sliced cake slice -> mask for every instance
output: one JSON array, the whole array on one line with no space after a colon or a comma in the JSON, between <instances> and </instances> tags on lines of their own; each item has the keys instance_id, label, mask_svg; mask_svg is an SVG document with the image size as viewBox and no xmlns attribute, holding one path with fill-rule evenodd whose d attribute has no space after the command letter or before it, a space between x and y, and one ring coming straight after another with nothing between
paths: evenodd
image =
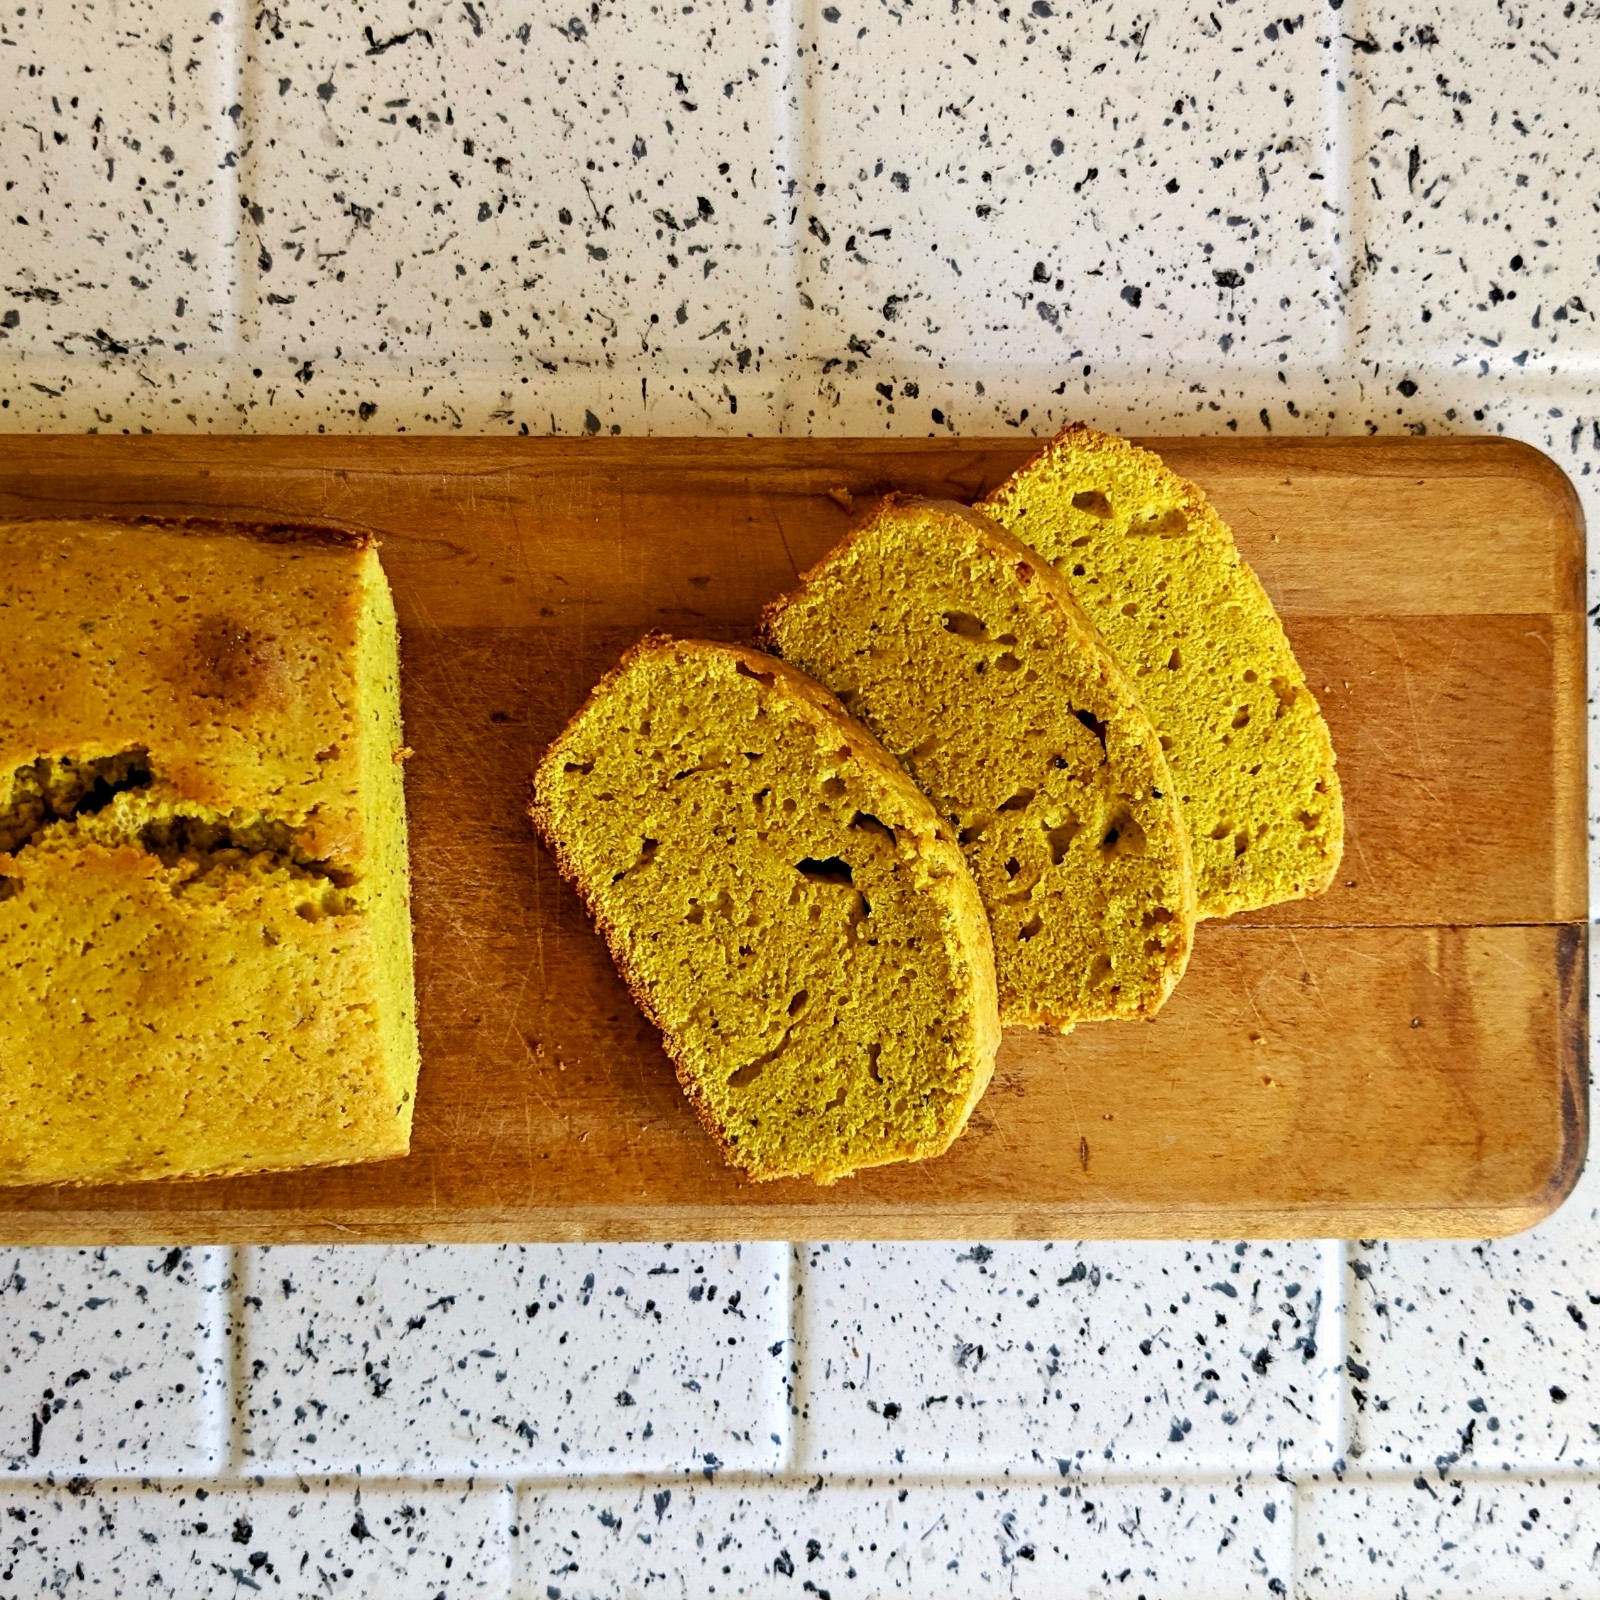
<instances>
[{"instance_id":1,"label":"sliced cake slice","mask_svg":"<svg viewBox=\"0 0 1600 1600\"><path fill-rule=\"evenodd\" d=\"M1175 475L1150 451L1078 424L1069 427L979 506L1056 567L1127 672L1159 733L1189 822L1201 916L1227 915L1322 892L1333 881L1343 849L1343 811L1330 734L1263 586L1237 550L1231 533L1199 487Z\"/></svg>"},{"instance_id":2,"label":"sliced cake slice","mask_svg":"<svg viewBox=\"0 0 1600 1600\"><path fill-rule=\"evenodd\" d=\"M992 923L1002 1022L1067 1028L1080 1021L1152 1015L1187 965L1196 917L1188 838L1158 739L1129 682L1054 572L996 523L957 504L890 498L763 615L762 641L792 664L830 686L901 762L957 832Z\"/></svg>"},{"instance_id":3,"label":"sliced cake slice","mask_svg":"<svg viewBox=\"0 0 1600 1600\"><path fill-rule=\"evenodd\" d=\"M805 1176L827 1184L860 1168L940 1154L957 1138L990 1078L999 1035L990 940L980 900L955 842L911 780L829 693L771 657L733 646L650 635L629 651L550 747L533 778L530 816L563 873L584 898L634 998L658 1027L691 1104L729 1162L757 1179Z\"/></svg>"}]
</instances>

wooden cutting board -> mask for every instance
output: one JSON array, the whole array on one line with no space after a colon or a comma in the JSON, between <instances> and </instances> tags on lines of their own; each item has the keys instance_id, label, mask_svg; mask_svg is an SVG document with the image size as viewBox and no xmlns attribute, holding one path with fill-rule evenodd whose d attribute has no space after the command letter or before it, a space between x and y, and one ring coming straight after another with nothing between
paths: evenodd
<instances>
[{"instance_id":1,"label":"wooden cutting board","mask_svg":"<svg viewBox=\"0 0 1600 1600\"><path fill-rule=\"evenodd\" d=\"M1188 976L1157 1021L1007 1035L992 1088L954 1151L938 1161L870 1173L825 1191L797 1181L753 1187L720 1164L577 904L531 836L521 811L525 774L594 681L645 628L732 639L847 528L849 506L889 486L973 500L1029 454L1028 441L12 438L0 440L0 516L135 512L341 521L379 534L401 615L423 1066L412 1155L405 1161L322 1173L0 1195L0 1238L15 1242L1492 1234L1525 1228L1553 1208L1577 1179L1587 1135L1584 569L1580 511L1566 478L1536 451L1495 440L1153 441L1175 468L1207 487L1275 599L1332 727L1347 799L1348 843L1338 886L1324 898L1201 928Z\"/></svg>"}]
</instances>

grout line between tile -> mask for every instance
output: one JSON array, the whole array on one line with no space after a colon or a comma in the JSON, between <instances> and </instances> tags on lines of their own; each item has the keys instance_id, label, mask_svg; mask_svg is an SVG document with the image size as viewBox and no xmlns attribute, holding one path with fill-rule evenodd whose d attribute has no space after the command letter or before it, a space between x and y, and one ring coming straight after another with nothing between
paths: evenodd
<instances>
[{"instance_id":1,"label":"grout line between tile","mask_svg":"<svg viewBox=\"0 0 1600 1600\"><path fill-rule=\"evenodd\" d=\"M788 321L780 380L775 385L775 428L780 436L791 432L790 419L799 403L797 384L803 346L799 213L800 195L810 171L810 153L806 82L801 56L801 29L798 12L806 0L776 0L776 8L781 14L778 30L780 57L773 91L777 97L776 120L781 158L778 169L788 180L780 186L779 249L786 268L784 295Z\"/></svg>"},{"instance_id":2,"label":"grout line between tile","mask_svg":"<svg viewBox=\"0 0 1600 1600\"><path fill-rule=\"evenodd\" d=\"M810 1277L808 1265L815 1244L808 1241L796 1241L790 1245L792 1386L789 1466L791 1471L799 1471L802 1464L812 1460L810 1410L819 1393L814 1387L809 1344L805 1336L807 1309L805 1303L806 1289Z\"/></svg>"},{"instance_id":3,"label":"grout line between tile","mask_svg":"<svg viewBox=\"0 0 1600 1600\"><path fill-rule=\"evenodd\" d=\"M225 1473L230 1469L233 1402L235 1388L232 1353L233 1294L236 1247L222 1246L206 1248L204 1269L196 1275L202 1282L205 1299L205 1329L202 1347L202 1367L206 1375L208 1400L206 1409L201 1453L213 1472Z\"/></svg>"},{"instance_id":4,"label":"grout line between tile","mask_svg":"<svg viewBox=\"0 0 1600 1600\"><path fill-rule=\"evenodd\" d=\"M946 1474L925 1472L816 1474L778 1473L758 1470L720 1471L708 1479L702 1471L557 1476L498 1472L469 1473L366 1474L358 1471L223 1474L157 1473L96 1473L83 1495L87 1498L98 1485L124 1491L178 1491L198 1485L218 1494L241 1489L253 1494L294 1493L311 1486L378 1492L394 1490L503 1490L513 1494L569 1491L598 1494L665 1485L730 1496L785 1489L808 1493L850 1489L943 1492L975 1484L990 1491L1017 1490L1033 1494L1052 1489L1106 1490L1137 1487L1233 1490L1243 1482L1288 1489L1297 1485L1270 1472L1255 1474L1153 1469L1123 1474L1069 1474L1017 1473L999 1476L966 1469ZM1574 1469L1566 1474L1544 1473L1453 1475L1465 1482L1596 1482L1595 1474ZM1329 1481L1316 1476L1300 1481L1299 1488L1336 1487L1352 1483L1409 1485L1416 1473L1397 1473ZM47 1473L0 1476L0 1500L9 1491L63 1490Z\"/></svg>"},{"instance_id":5,"label":"grout line between tile","mask_svg":"<svg viewBox=\"0 0 1600 1600\"><path fill-rule=\"evenodd\" d=\"M1306 1600L1307 1592L1302 1584L1301 1577L1304 1564L1302 1558L1302 1541L1305 1531L1305 1520L1301 1503L1307 1492L1303 1484L1297 1483L1291 1486L1289 1496L1289 1571L1287 1576L1290 1600Z\"/></svg>"},{"instance_id":6,"label":"grout line between tile","mask_svg":"<svg viewBox=\"0 0 1600 1600\"><path fill-rule=\"evenodd\" d=\"M780 1476L792 1475L799 1455L797 1438L799 1403L797 1397L801 1391L803 1376L797 1366L797 1334L798 1318L795 1244L780 1245L783 1252L782 1287L785 1299L784 1352L787 1364L780 1374L782 1404L785 1412L781 1428L781 1443L775 1473Z\"/></svg>"},{"instance_id":7,"label":"grout line between tile","mask_svg":"<svg viewBox=\"0 0 1600 1600\"><path fill-rule=\"evenodd\" d=\"M30 357L8 360L0 354L0 377L10 381L9 394L35 386L67 413L52 412L41 427L37 408L27 394L0 414L0 436L37 432L82 431L88 433L121 431L132 387L192 381L194 374L179 363L142 359L138 366L65 359L46 368ZM380 437L343 414L320 416L315 400L282 397L282 376L270 370L258 378L247 356L221 357L206 362L209 390L197 414L162 418L164 434L256 435L300 431L347 437ZM377 396L390 416L402 419L393 432L414 437L464 436L511 437L503 415L503 384L496 374L455 374L446 395L461 420L423 413L419 381L404 374L358 374L363 395ZM1038 408L1019 432L1003 435L1000 425L982 417L969 438L1035 438L1084 413L1133 435L1199 436L1204 421L1161 408L1142 408L1143 373L1111 374L1096 401ZM1358 433L1357 401L1351 400L1332 427L1319 414L1277 424L1283 438ZM663 438L706 436L703 419L685 414L649 419L630 433ZM774 405L790 404L782 397L809 393L803 364L778 355L773 362ZM1057 375L1054 369L1034 374L1019 370L1006 382L1006 391L1028 406ZM957 389L960 378L905 364L895 369L897 376ZM574 384L558 392L557 406L581 419L585 396ZM1596 380L1573 380L1562 388L1546 386L1582 404ZM549 436L541 417L526 417L533 437ZM1247 413L1248 402L1231 392L1222 396L1229 406ZM614 366L606 376L613 381L639 375ZM1233 375L1243 383L1261 374ZM800 436L787 422L781 432ZM557 432L579 432L575 423ZM430 400L437 413L445 402Z\"/></svg>"},{"instance_id":8,"label":"grout line between tile","mask_svg":"<svg viewBox=\"0 0 1600 1600\"><path fill-rule=\"evenodd\" d=\"M1349 1301L1348 1240L1328 1240L1324 1246L1322 1290L1329 1317L1328 1348L1337 1356L1329 1378L1332 1388L1327 1413L1330 1461L1335 1464L1348 1460L1353 1443L1354 1431L1346 1373L1346 1360L1349 1354Z\"/></svg>"},{"instance_id":9,"label":"grout line between tile","mask_svg":"<svg viewBox=\"0 0 1600 1600\"><path fill-rule=\"evenodd\" d=\"M373 432L348 415L324 415L317 400L285 398L287 369L281 359L262 361L264 376L256 377L248 352L228 359L151 355L137 359L61 358L45 365L35 356L0 356L0 373L10 378L11 407L0 412L0 434L16 434L40 427L27 380L70 387L70 398L47 406L49 432L66 426L94 428L96 411L120 415L133 383L207 391L196 417L163 418L163 427L174 432L257 434L299 429L353 437ZM1520 390L1484 392L1484 378L1454 362L1408 361L1404 369L1426 385L1430 398L1407 409L1430 433L1493 436L1502 412L1524 408L1531 397L1561 406L1584 423L1581 444L1586 455L1600 367L1600 353L1564 359L1560 375L1519 378ZM1218 436L1217 421L1149 398L1156 376L1144 368L1100 368L1092 398L1038 399L1057 384L1058 368L1018 363L1001 378L987 376L991 398L1004 395L1035 408L1017 438L1047 433L1081 413L1131 435ZM433 399L420 397L421 382L403 372L359 371L362 393L378 401L395 430L420 437L463 431L443 420L436 397L442 392L461 413L468 433L503 437L504 371L464 371L432 386ZM1325 401L1317 410L1274 421L1279 436L1357 435L1375 407L1392 408L1368 370L1379 357L1367 357L1365 370L1328 362L1296 368L1306 386L1324 385ZM1266 369L1216 369L1177 363L1158 375L1163 389L1175 393L1208 384L1228 412L1249 413ZM792 407L779 419L784 432L795 434L793 405L803 408L816 363L778 353L771 355L775 404ZM904 362L894 370L943 393L959 392L980 369L952 361L939 370ZM579 418L594 394L569 375L552 381L545 399L565 418ZM698 412L655 414L639 428L660 437L700 436L706 429ZM1485 408L1486 423L1441 418L1445 408L1475 405ZM636 391L641 368L617 363L607 379ZM968 431L971 438L998 436L1002 428L989 415ZM1382 409L1383 434L1402 432L1392 409ZM1570 471L1576 458L1558 448L1554 458ZM829 418L820 417L816 437L827 437ZM72 407L68 421L59 415L59 404ZM1251 425L1239 437L1258 437Z\"/></svg>"},{"instance_id":10,"label":"grout line between tile","mask_svg":"<svg viewBox=\"0 0 1600 1600\"><path fill-rule=\"evenodd\" d=\"M759 1492L791 1490L811 1494L845 1490L955 1492L976 1484L991 1492L1011 1490L1036 1494L1067 1488L1096 1492L1143 1487L1232 1490L1247 1482L1266 1488L1275 1484L1298 1498L1342 1489L1411 1490L1420 1493L1415 1466L1281 1478L1272 1473L1248 1474L1172 1469L1062 1476L1028 1472L997 1476L970 1470L950 1472L803 1474L790 1472L724 1471L707 1480L702 1472L621 1473L606 1475L520 1475L497 1472L369 1475L359 1472L229 1473L212 1470L145 1472L95 1472L81 1492L58 1480L62 1474L10 1474L0 1477L0 1503L10 1494L56 1491L88 1499L100 1487L115 1492L180 1492L200 1487L211 1493L238 1491L264 1495L303 1492L309 1486L366 1491L503 1491L508 1495L567 1492L601 1495L662 1486L687 1488L699 1493L739 1496ZM1451 1471L1446 1482L1454 1488L1490 1488L1534 1484L1552 1487L1596 1486L1600 1475L1586 1468L1547 1469L1530 1466L1507 1472L1487 1467Z\"/></svg>"},{"instance_id":11,"label":"grout line between tile","mask_svg":"<svg viewBox=\"0 0 1600 1600\"><path fill-rule=\"evenodd\" d=\"M231 371L239 367L243 359L243 313L241 265L243 259L240 214L240 168L252 121L252 108L246 92L246 0L229 0L226 27L231 48L225 76L229 103L216 109L223 118L231 106L241 107L238 118L232 122L234 131L220 186L220 202L226 213L213 220L220 266L228 288L223 364Z\"/></svg>"},{"instance_id":12,"label":"grout line between tile","mask_svg":"<svg viewBox=\"0 0 1600 1600\"><path fill-rule=\"evenodd\" d=\"M270 353L261 347L259 306L257 296L260 280L257 251L247 241L243 203L248 197L244 188L246 171L261 122L258 112L262 77L251 56L249 0L234 0L237 10L235 76L238 103L242 106L239 147L235 153L233 172L233 256L231 282L234 316L234 338L224 383L232 403L224 429L235 432L262 431L250 423L248 401L254 401L261 391L284 379L270 364ZM372 373L358 368L351 373L369 381ZM282 374L292 370L294 362L278 362Z\"/></svg>"},{"instance_id":13,"label":"grout line between tile","mask_svg":"<svg viewBox=\"0 0 1600 1600\"><path fill-rule=\"evenodd\" d=\"M1338 334L1335 345L1338 362L1347 372L1358 358L1358 343L1355 333L1357 199L1353 188L1353 168L1359 130L1351 98L1353 54L1347 28L1341 25L1343 10L1339 0L1335 0L1324 10L1330 31L1328 74L1325 81L1323 105L1327 191L1334 198L1339 224L1333 234L1332 265L1335 284Z\"/></svg>"},{"instance_id":14,"label":"grout line between tile","mask_svg":"<svg viewBox=\"0 0 1600 1600\"><path fill-rule=\"evenodd\" d=\"M518 1491L515 1485L496 1481L493 1486L498 1490L499 1506L499 1522L498 1535L504 1559L505 1596L520 1596L526 1592L522 1579L522 1565L517 1559L519 1554L517 1514L518 1510Z\"/></svg>"},{"instance_id":15,"label":"grout line between tile","mask_svg":"<svg viewBox=\"0 0 1600 1600\"><path fill-rule=\"evenodd\" d=\"M235 1246L230 1248L232 1257L227 1299L228 1345L227 1349L229 1410L227 1417L226 1452L223 1457L224 1469L231 1477L244 1477L246 1470L243 1436L243 1411L248 1390L243 1369L245 1343L244 1332L245 1323L244 1284L247 1253L257 1246Z\"/></svg>"},{"instance_id":16,"label":"grout line between tile","mask_svg":"<svg viewBox=\"0 0 1600 1600\"><path fill-rule=\"evenodd\" d=\"M1536 1465L1520 1465L1509 1471L1490 1466L1452 1467L1444 1479L1440 1479L1432 1463L1426 1463L1426 1471L1416 1464L1353 1470L1336 1475L1308 1474L1294 1481L1299 1494L1352 1488L1411 1489L1420 1494L1447 1486L1478 1488L1535 1483L1553 1486L1600 1485L1600 1472L1586 1467L1542 1468ZM1419 1485L1418 1478L1425 1479L1426 1487Z\"/></svg>"}]
</instances>

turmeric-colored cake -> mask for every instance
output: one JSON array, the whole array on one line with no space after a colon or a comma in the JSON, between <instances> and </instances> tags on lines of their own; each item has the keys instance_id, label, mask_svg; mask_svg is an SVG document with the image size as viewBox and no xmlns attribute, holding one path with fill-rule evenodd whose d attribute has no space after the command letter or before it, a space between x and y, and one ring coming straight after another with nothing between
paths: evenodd
<instances>
[{"instance_id":1,"label":"turmeric-colored cake","mask_svg":"<svg viewBox=\"0 0 1600 1600\"><path fill-rule=\"evenodd\" d=\"M940 1154L958 1136L990 1078L999 1037L991 943L980 899L953 837L909 778L828 692L772 657L733 646L650 635L628 653L551 746L534 776L529 814L560 867L587 903L633 996L659 1028L688 1098L727 1160L758 1180L794 1176L830 1183L860 1168Z\"/></svg>"},{"instance_id":2,"label":"turmeric-colored cake","mask_svg":"<svg viewBox=\"0 0 1600 1600\"><path fill-rule=\"evenodd\" d=\"M1227 915L1319 893L1333 881L1343 849L1343 811L1329 730L1262 584L1237 550L1231 532L1198 486L1177 476L1152 452L1078 424L1069 427L979 505L1056 568L1129 675L1159 733L1190 827L1201 916Z\"/></svg>"},{"instance_id":3,"label":"turmeric-colored cake","mask_svg":"<svg viewBox=\"0 0 1600 1600\"><path fill-rule=\"evenodd\" d=\"M407 1151L417 1075L395 617L387 584L371 540L334 531L43 520L0 528L0 1184L94 1182L233 1173L367 1160Z\"/></svg>"},{"instance_id":4,"label":"turmeric-colored cake","mask_svg":"<svg viewBox=\"0 0 1600 1600\"><path fill-rule=\"evenodd\" d=\"M1188 964L1196 900L1187 832L1159 740L1125 676L1050 565L985 516L954 503L890 498L764 612L762 640L793 665L831 687L903 765L957 832L992 923L1002 1023L1070 1028L1076 1022L1152 1015Z\"/></svg>"}]
</instances>

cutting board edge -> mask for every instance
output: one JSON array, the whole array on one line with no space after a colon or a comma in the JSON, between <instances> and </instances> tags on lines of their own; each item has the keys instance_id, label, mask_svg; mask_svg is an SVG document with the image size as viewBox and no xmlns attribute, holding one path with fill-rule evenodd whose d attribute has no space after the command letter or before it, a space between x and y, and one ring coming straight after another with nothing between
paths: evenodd
<instances>
[{"instance_id":1,"label":"cutting board edge","mask_svg":"<svg viewBox=\"0 0 1600 1600\"><path fill-rule=\"evenodd\" d=\"M420 1225L413 1218L355 1224L313 1218L264 1228L248 1216L194 1214L172 1228L149 1216L85 1213L67 1225L61 1216L42 1216L39 1230L13 1229L17 1214L6 1217L0 1231L0 1247L119 1246L484 1244L839 1241L843 1242L972 1241L1295 1239L1481 1239L1518 1235L1545 1220L1569 1194L1577 1174L1552 1200L1511 1207L1263 1208L1123 1213L1063 1206L1018 1214L1015 1208L942 1210L924 1215L892 1210L863 1213L766 1208L756 1212L698 1207L654 1215L655 1226L641 1226L639 1213L616 1207L585 1216L567 1208L484 1217L445 1218Z\"/></svg>"},{"instance_id":2,"label":"cutting board edge","mask_svg":"<svg viewBox=\"0 0 1600 1600\"><path fill-rule=\"evenodd\" d=\"M495 1208L418 1218L370 1211L362 1221L327 1215L302 1216L285 1229L282 1211L203 1208L182 1217L112 1207L71 1215L0 1211L0 1238L12 1239L7 1226L37 1223L71 1233L32 1237L28 1242L174 1242L173 1227L186 1229L185 1242L279 1240L576 1238L1011 1237L1213 1237L1229 1232L1279 1236L1481 1236L1529 1227L1558 1206L1577 1180L1587 1139L1587 1029L1580 1017L1576 1053L1560 1050L1562 1095L1579 1109L1567 1122L1560 1157L1549 1183L1525 1201L1503 1204L1443 1203L1418 1207L1330 1205L1326 1200L1293 1208L1027 1206L970 1202L911 1212L879 1203L835 1211L819 1206L727 1203L645 1211L620 1204L601 1207ZM1494 476L1532 482L1558 512L1562 543L1576 547L1578 595L1582 593L1582 518L1570 480L1550 457L1514 441L1467 437L1426 441L1435 457L1474 447L1494 458ZM1419 440L1358 441L1385 446L1370 475L1398 477L1409 471L1403 457ZM1347 440L1255 441L1257 452L1279 443L1287 456L1297 448L1308 457ZM1563 1037L1570 1037L1573 1012L1566 995L1571 974L1563 973ZM1030 443L1014 439L961 441L968 450ZM1582 748L1587 721L1580 696L1571 708ZM328 454L365 442L357 439L325 439ZM197 442L185 435L166 435L176 454ZM1587 1002L1585 969L1578 963L1578 1003ZM278 444L300 446L318 442L283 434ZM690 454L706 441L660 441L660 445L682 444ZM853 444L880 449L890 442L861 438ZM602 449L617 440L573 441ZM436 438L440 450L463 441ZM213 441L247 447L257 440ZM907 454L927 442L906 441ZM1166 443L1208 444L1179 437Z\"/></svg>"},{"instance_id":3,"label":"cutting board edge","mask_svg":"<svg viewBox=\"0 0 1600 1600\"><path fill-rule=\"evenodd\" d=\"M117 1206L64 1212L9 1208L0 1189L0 1247L450 1243L467 1244L711 1241L1107 1240L1491 1238L1521 1234L1551 1216L1571 1195L1584 1169L1589 1141L1589 929L1586 921L1549 924L1564 931L1556 966L1561 1126L1547 1176L1527 1194L1502 1200L1375 1204L1350 1201L1249 1206L945 1203L919 1208L880 1203L859 1207L796 1203L515 1207L419 1213L401 1208L372 1208L364 1214L289 1217L273 1209L197 1208L180 1216Z\"/></svg>"},{"instance_id":4,"label":"cutting board edge","mask_svg":"<svg viewBox=\"0 0 1600 1600\"><path fill-rule=\"evenodd\" d=\"M190 1212L181 1218L117 1208L72 1213L9 1211L0 1204L0 1247L450 1243L465 1244L836 1240L843 1241L1129 1239L1492 1238L1524 1233L1554 1213L1572 1193L1585 1167L1589 1135L1586 962L1569 965L1561 1002L1568 1019L1560 1068L1563 1089L1561 1142L1551 1172L1535 1192L1505 1202L1371 1205L1354 1202L1226 1207L952 1204L918 1210L888 1206L830 1209L820 1205L554 1206L436 1214L425 1218L398 1208L359 1216L286 1218L281 1212L233 1209ZM1586 929L1579 928L1575 944L1586 951Z\"/></svg>"}]
</instances>

